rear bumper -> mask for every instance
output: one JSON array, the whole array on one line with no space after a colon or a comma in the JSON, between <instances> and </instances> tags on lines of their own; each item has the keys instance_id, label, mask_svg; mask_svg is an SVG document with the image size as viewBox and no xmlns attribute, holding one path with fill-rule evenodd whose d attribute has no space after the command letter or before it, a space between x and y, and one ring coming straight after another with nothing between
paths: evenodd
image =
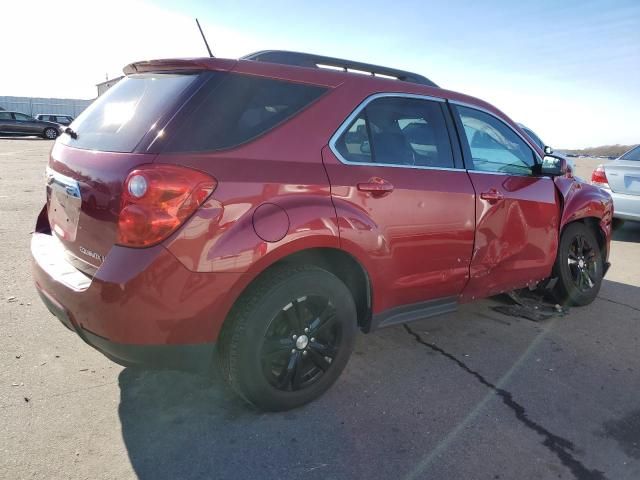
<instances>
[{"instance_id":1,"label":"rear bumper","mask_svg":"<svg viewBox=\"0 0 640 480\"><path fill-rule=\"evenodd\" d=\"M172 368L193 371L205 371L211 364L216 345L208 343L189 345L138 345L117 343L89 332L81 327L77 327L71 320L70 314L48 294L41 290L37 290L41 299L50 312L66 327L77 334L81 339L113 361L123 366L132 367Z\"/></svg>"},{"instance_id":2,"label":"rear bumper","mask_svg":"<svg viewBox=\"0 0 640 480\"><path fill-rule=\"evenodd\" d=\"M624 219L622 220L640 221L640 195L632 195L614 192L610 191L614 204L614 218Z\"/></svg>"},{"instance_id":3,"label":"rear bumper","mask_svg":"<svg viewBox=\"0 0 640 480\"><path fill-rule=\"evenodd\" d=\"M90 278L69 266L59 249L59 242L51 235L35 233L31 242L33 273L37 290L48 309L68 328L75 332L87 343L118 363L128 365L197 369L209 367L219 331L234 298L233 293L243 274L217 274L190 272L162 246L145 249L132 249L113 247L94 277Z\"/></svg>"}]
</instances>

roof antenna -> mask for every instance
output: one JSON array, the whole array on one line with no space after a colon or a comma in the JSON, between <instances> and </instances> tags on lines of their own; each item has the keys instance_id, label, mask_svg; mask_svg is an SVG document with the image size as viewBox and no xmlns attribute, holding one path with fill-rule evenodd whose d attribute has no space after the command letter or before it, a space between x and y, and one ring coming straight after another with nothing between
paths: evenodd
<instances>
[{"instance_id":1,"label":"roof antenna","mask_svg":"<svg viewBox=\"0 0 640 480\"><path fill-rule=\"evenodd\" d=\"M197 25L202 37L210 57L214 59L214 55L212 53L208 43L201 27L197 18L196 19L195 18Z\"/></svg>"}]
</instances>

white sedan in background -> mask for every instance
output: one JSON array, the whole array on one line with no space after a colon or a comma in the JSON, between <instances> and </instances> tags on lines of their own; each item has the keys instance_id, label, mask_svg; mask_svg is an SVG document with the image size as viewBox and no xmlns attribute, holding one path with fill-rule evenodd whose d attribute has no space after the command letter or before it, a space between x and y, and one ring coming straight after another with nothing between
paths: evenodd
<instances>
[{"instance_id":1,"label":"white sedan in background","mask_svg":"<svg viewBox=\"0 0 640 480\"><path fill-rule=\"evenodd\" d=\"M615 160L598 166L592 173L591 183L608 191L612 196L614 203L614 219L618 219L616 227L626 220L640 222L640 144Z\"/></svg>"}]
</instances>

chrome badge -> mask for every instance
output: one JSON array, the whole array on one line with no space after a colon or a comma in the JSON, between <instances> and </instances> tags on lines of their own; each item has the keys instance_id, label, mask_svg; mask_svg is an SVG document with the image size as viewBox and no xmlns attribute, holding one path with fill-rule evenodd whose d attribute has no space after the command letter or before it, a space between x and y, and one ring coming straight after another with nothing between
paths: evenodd
<instances>
[{"instance_id":1,"label":"chrome badge","mask_svg":"<svg viewBox=\"0 0 640 480\"><path fill-rule=\"evenodd\" d=\"M103 262L105 257L101 255L82 246L81 247L80 245L79 250L82 254Z\"/></svg>"}]
</instances>

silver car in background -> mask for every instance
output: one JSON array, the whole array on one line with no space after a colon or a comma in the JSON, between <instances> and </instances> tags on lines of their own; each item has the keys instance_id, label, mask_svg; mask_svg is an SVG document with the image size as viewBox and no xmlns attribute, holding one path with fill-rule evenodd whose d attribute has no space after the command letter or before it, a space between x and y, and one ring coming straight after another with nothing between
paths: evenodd
<instances>
[{"instance_id":1,"label":"silver car in background","mask_svg":"<svg viewBox=\"0 0 640 480\"><path fill-rule=\"evenodd\" d=\"M592 174L592 184L596 185L607 190L611 194L614 204L614 219L636 221L640 222L640 144L621 156L617 159L597 167Z\"/></svg>"}]
</instances>

